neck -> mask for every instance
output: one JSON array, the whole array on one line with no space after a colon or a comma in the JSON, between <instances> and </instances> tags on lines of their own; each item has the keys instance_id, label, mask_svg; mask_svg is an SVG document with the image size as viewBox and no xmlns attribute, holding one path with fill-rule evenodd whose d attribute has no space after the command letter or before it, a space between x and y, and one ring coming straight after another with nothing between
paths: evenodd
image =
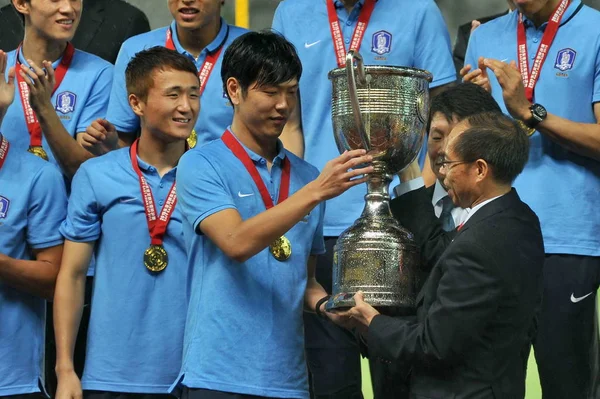
<instances>
[{"instance_id":1,"label":"neck","mask_svg":"<svg viewBox=\"0 0 600 399\"><path fill-rule=\"evenodd\" d=\"M342 0L344 6L348 13L350 13L354 7L357 2L358 4L358 0Z\"/></svg>"},{"instance_id":2,"label":"neck","mask_svg":"<svg viewBox=\"0 0 600 399\"><path fill-rule=\"evenodd\" d=\"M204 49L208 45L217 37L221 27L220 17L217 17L207 25L200 28L191 30L182 28L178 26L176 27L178 40L183 48L192 55L197 58Z\"/></svg>"},{"instance_id":3,"label":"neck","mask_svg":"<svg viewBox=\"0 0 600 399\"><path fill-rule=\"evenodd\" d=\"M259 138L257 134L253 134L246 126L241 123L234 117L231 127L231 130L242 144L258 155L266 159L269 165L277 155L277 139L274 140L269 137L263 139Z\"/></svg>"},{"instance_id":4,"label":"neck","mask_svg":"<svg viewBox=\"0 0 600 399\"><path fill-rule=\"evenodd\" d=\"M25 30L25 35L21 51L25 59L32 60L36 65L41 67L43 60L53 62L59 59L62 55L66 47L67 43L66 41L54 41L43 38L36 34L33 30L30 28Z\"/></svg>"},{"instance_id":5,"label":"neck","mask_svg":"<svg viewBox=\"0 0 600 399\"><path fill-rule=\"evenodd\" d=\"M142 133L138 143L138 155L140 159L156 168L161 177L168 172L177 166L180 158L185 151L185 140L179 140L168 143L154 138L151 133L142 131Z\"/></svg>"},{"instance_id":6,"label":"neck","mask_svg":"<svg viewBox=\"0 0 600 399\"><path fill-rule=\"evenodd\" d=\"M493 198L506 194L511 191L511 184L507 185L499 185L492 187L488 190L483 193L471 204L470 208L473 208L482 203Z\"/></svg>"},{"instance_id":7,"label":"neck","mask_svg":"<svg viewBox=\"0 0 600 399\"><path fill-rule=\"evenodd\" d=\"M562 0L549 0L541 9L536 12L529 15L525 14L534 24L537 27L541 26L541 25L549 20L551 15L558 5Z\"/></svg>"}]
</instances>

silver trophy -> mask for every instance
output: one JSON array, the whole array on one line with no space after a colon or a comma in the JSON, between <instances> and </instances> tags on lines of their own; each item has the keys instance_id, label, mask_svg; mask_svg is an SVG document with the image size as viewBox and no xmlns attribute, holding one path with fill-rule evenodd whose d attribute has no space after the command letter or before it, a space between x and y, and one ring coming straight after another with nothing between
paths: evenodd
<instances>
[{"instance_id":1,"label":"silver trophy","mask_svg":"<svg viewBox=\"0 0 600 399\"><path fill-rule=\"evenodd\" d=\"M363 291L366 302L377 307L411 307L415 306L417 272L419 260L418 250L412 234L400 225L392 215L389 204L389 186L393 175L401 171L413 161L421 149L429 110L429 82L433 79L429 72L411 68L391 66L364 66L362 57L353 51L349 51L346 58L346 67L329 71L329 78L332 82L332 116L335 140L340 152L356 149L366 149L373 157L374 172L368 176L366 203L361 217L339 237L334 248L333 275L333 294L326 306L327 310L348 308L354 305L353 295L358 291Z\"/></svg>"}]
</instances>

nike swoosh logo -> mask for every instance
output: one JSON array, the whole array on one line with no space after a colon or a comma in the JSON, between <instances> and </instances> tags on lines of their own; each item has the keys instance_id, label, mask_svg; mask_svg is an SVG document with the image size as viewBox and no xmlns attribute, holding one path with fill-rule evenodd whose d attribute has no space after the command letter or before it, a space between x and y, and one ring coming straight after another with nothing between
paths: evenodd
<instances>
[{"instance_id":1,"label":"nike swoosh logo","mask_svg":"<svg viewBox=\"0 0 600 399\"><path fill-rule=\"evenodd\" d=\"M581 301L589 296L593 294L593 292L588 293L588 294L578 298L576 298L572 292L571 297L570 299L572 303L577 303Z\"/></svg>"},{"instance_id":2,"label":"nike swoosh logo","mask_svg":"<svg viewBox=\"0 0 600 399\"><path fill-rule=\"evenodd\" d=\"M240 192L242 191L238 191L238 195L241 199L242 198L250 196L253 196L254 194L255 193L243 194Z\"/></svg>"},{"instance_id":3,"label":"nike swoosh logo","mask_svg":"<svg viewBox=\"0 0 600 399\"><path fill-rule=\"evenodd\" d=\"M121 198L120 201L122 203L127 203L132 202L136 200L136 198Z\"/></svg>"},{"instance_id":4,"label":"nike swoosh logo","mask_svg":"<svg viewBox=\"0 0 600 399\"><path fill-rule=\"evenodd\" d=\"M311 43L307 43L305 42L304 46L305 48L309 48L321 42L321 40L318 40L318 41Z\"/></svg>"}]
</instances>

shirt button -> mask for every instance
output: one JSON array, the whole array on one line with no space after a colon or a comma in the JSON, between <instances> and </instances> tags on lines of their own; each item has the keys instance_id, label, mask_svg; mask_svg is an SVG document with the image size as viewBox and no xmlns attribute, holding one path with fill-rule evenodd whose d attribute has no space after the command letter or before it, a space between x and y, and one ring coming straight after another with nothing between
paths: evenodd
<instances>
[{"instance_id":1,"label":"shirt button","mask_svg":"<svg viewBox=\"0 0 600 399\"><path fill-rule=\"evenodd\" d=\"M163 203L163 200L160 200L159 202L159 206L160 204L162 207Z\"/></svg>"},{"instance_id":2,"label":"shirt button","mask_svg":"<svg viewBox=\"0 0 600 399\"><path fill-rule=\"evenodd\" d=\"M160 188L163 188L164 186L163 182L162 184L161 182L159 185Z\"/></svg>"},{"instance_id":3,"label":"shirt button","mask_svg":"<svg viewBox=\"0 0 600 399\"><path fill-rule=\"evenodd\" d=\"M261 164L265 164L266 163L265 159L261 159L260 162Z\"/></svg>"},{"instance_id":4,"label":"shirt button","mask_svg":"<svg viewBox=\"0 0 600 399\"><path fill-rule=\"evenodd\" d=\"M352 22L351 21L347 21L346 24L347 26L351 26L352 24Z\"/></svg>"},{"instance_id":5,"label":"shirt button","mask_svg":"<svg viewBox=\"0 0 600 399\"><path fill-rule=\"evenodd\" d=\"M533 38L533 42L536 43L538 43L539 39L537 38Z\"/></svg>"}]
</instances>

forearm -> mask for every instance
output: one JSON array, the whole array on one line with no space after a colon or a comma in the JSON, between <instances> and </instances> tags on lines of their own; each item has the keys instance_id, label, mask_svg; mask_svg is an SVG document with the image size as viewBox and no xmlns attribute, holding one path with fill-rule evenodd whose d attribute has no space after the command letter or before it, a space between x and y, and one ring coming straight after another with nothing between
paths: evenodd
<instances>
[{"instance_id":1,"label":"forearm","mask_svg":"<svg viewBox=\"0 0 600 399\"><path fill-rule=\"evenodd\" d=\"M61 372L68 372L73 370L73 353L84 304L86 273L71 273L61 271L57 279L53 310L56 347L56 371L58 375Z\"/></svg>"},{"instance_id":2,"label":"forearm","mask_svg":"<svg viewBox=\"0 0 600 399\"><path fill-rule=\"evenodd\" d=\"M0 281L18 290L50 300L52 300L59 266L51 262L40 260L24 260L16 259L0 254Z\"/></svg>"},{"instance_id":3,"label":"forearm","mask_svg":"<svg viewBox=\"0 0 600 399\"><path fill-rule=\"evenodd\" d=\"M580 123L571 121L549 113L546 119L539 124L536 129L558 144L577 154L597 160L600 160L600 125L593 123Z\"/></svg>"},{"instance_id":4,"label":"forearm","mask_svg":"<svg viewBox=\"0 0 600 399\"><path fill-rule=\"evenodd\" d=\"M310 183L285 200L285 201L249 219L241 221L232 228L221 248L228 256L239 262L247 260L267 247L275 240L283 235L311 211L321 200L312 189Z\"/></svg>"},{"instance_id":5,"label":"forearm","mask_svg":"<svg viewBox=\"0 0 600 399\"><path fill-rule=\"evenodd\" d=\"M308 279L304 297L304 307L305 311L312 312L316 312L316 305L319 300L328 295L325 289L317 282L316 278L313 277Z\"/></svg>"},{"instance_id":6,"label":"forearm","mask_svg":"<svg viewBox=\"0 0 600 399\"><path fill-rule=\"evenodd\" d=\"M300 125L295 123L291 125L289 121L281 134L280 138L283 144L284 148L291 152L298 157L303 158L304 156L304 139L302 131Z\"/></svg>"},{"instance_id":7,"label":"forearm","mask_svg":"<svg viewBox=\"0 0 600 399\"><path fill-rule=\"evenodd\" d=\"M36 113L46 140L48 143L63 172L70 178L72 177L83 162L94 156L86 150L66 131L54 109L50 105Z\"/></svg>"}]
</instances>

